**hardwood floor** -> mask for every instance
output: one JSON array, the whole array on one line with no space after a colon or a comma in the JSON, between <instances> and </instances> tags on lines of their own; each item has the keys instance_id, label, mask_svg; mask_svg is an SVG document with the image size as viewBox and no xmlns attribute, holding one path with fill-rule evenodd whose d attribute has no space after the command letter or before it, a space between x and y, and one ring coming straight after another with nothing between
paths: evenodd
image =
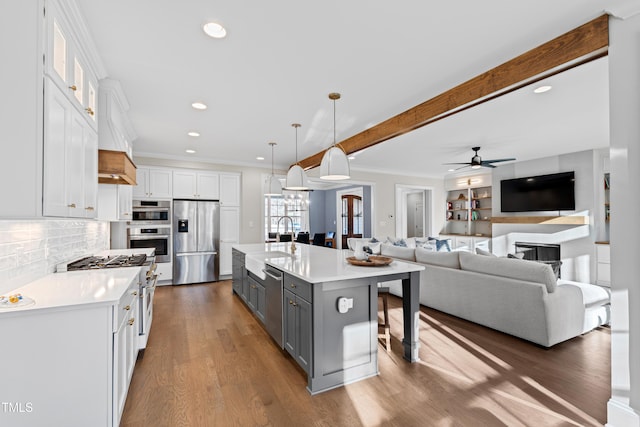
<instances>
[{"instance_id":1,"label":"hardwood floor","mask_svg":"<svg viewBox=\"0 0 640 427\"><path fill-rule=\"evenodd\" d=\"M379 376L314 396L308 395L305 375L290 357L276 345L238 297L232 296L230 280L211 284L161 287L156 290L154 321L145 356L137 362L123 415L121 426L450 426L597 426L606 423L606 403L610 395L610 329L602 328L547 349L421 306L420 325L420 362L411 364L402 359L402 312L400 299L389 296L392 340L392 351L389 355L379 346Z\"/></svg>"}]
</instances>

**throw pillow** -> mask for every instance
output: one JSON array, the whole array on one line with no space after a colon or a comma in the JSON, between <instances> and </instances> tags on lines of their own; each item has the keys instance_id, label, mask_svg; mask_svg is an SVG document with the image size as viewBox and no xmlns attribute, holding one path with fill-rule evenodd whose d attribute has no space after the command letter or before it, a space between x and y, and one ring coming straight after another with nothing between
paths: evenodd
<instances>
[{"instance_id":1,"label":"throw pillow","mask_svg":"<svg viewBox=\"0 0 640 427\"><path fill-rule=\"evenodd\" d=\"M417 238L415 240L416 244L416 248L423 248L432 251L436 251L436 244L435 240L431 240L424 238L425 239Z\"/></svg>"},{"instance_id":2,"label":"throw pillow","mask_svg":"<svg viewBox=\"0 0 640 427\"><path fill-rule=\"evenodd\" d=\"M486 256L496 257L497 256L488 251L486 251L480 248L476 248L476 254Z\"/></svg>"},{"instance_id":3,"label":"throw pillow","mask_svg":"<svg viewBox=\"0 0 640 427\"><path fill-rule=\"evenodd\" d=\"M394 246L407 247L407 242L402 238L395 238L387 237L387 243L388 243Z\"/></svg>"},{"instance_id":4,"label":"throw pillow","mask_svg":"<svg viewBox=\"0 0 640 427\"><path fill-rule=\"evenodd\" d=\"M518 259L523 259L524 255L524 252L520 252L518 253L513 254L509 253L507 254L507 258Z\"/></svg>"},{"instance_id":5,"label":"throw pillow","mask_svg":"<svg viewBox=\"0 0 640 427\"><path fill-rule=\"evenodd\" d=\"M372 237L369 242L372 243L377 243L380 241L378 240L374 237Z\"/></svg>"},{"instance_id":6,"label":"throw pillow","mask_svg":"<svg viewBox=\"0 0 640 427\"><path fill-rule=\"evenodd\" d=\"M433 237L429 237L430 240L434 240L436 245L436 251L444 251L451 252L451 248L449 244L449 240L447 239L437 239Z\"/></svg>"}]
</instances>

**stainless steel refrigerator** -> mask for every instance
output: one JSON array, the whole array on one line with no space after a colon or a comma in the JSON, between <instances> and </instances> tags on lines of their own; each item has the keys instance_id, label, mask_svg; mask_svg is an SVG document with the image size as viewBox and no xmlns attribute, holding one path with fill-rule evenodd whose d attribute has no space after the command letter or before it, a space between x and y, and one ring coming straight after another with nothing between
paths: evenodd
<instances>
[{"instance_id":1,"label":"stainless steel refrigerator","mask_svg":"<svg viewBox=\"0 0 640 427\"><path fill-rule=\"evenodd\" d=\"M217 281L219 277L219 247L220 223L219 214L220 210L218 201L184 200L173 199L173 238L174 242L173 273L173 285Z\"/></svg>"}]
</instances>

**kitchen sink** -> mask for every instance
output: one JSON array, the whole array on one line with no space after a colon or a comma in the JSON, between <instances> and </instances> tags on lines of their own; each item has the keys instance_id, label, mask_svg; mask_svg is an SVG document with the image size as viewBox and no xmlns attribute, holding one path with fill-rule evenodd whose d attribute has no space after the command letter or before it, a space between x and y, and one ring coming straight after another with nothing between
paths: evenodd
<instances>
[{"instance_id":1,"label":"kitchen sink","mask_svg":"<svg viewBox=\"0 0 640 427\"><path fill-rule=\"evenodd\" d=\"M264 251L266 252L250 253L246 254L245 261L245 265L246 269L254 274L264 280L266 277L264 270L266 266L265 261L268 260L280 258L292 258L293 256L287 252L281 251Z\"/></svg>"}]
</instances>

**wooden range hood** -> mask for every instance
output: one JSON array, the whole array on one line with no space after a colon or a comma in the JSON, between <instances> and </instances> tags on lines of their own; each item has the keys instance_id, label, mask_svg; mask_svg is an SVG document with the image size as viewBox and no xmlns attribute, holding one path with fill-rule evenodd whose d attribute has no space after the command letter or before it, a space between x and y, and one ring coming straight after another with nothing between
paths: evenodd
<instances>
[{"instance_id":1,"label":"wooden range hood","mask_svg":"<svg viewBox=\"0 0 640 427\"><path fill-rule=\"evenodd\" d=\"M98 152L98 182L102 184L136 185L136 166L125 151L104 150L100 149Z\"/></svg>"}]
</instances>

